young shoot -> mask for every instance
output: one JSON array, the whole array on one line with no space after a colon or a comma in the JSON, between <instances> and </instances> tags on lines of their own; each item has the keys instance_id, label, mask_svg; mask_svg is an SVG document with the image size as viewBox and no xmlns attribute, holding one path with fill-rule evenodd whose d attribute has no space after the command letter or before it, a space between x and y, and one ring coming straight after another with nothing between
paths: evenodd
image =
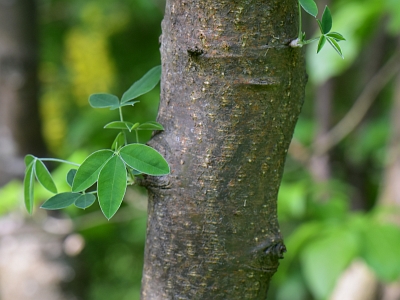
<instances>
[{"instance_id":1,"label":"young shoot","mask_svg":"<svg viewBox=\"0 0 400 300\"><path fill-rule=\"evenodd\" d=\"M91 154L80 164L52 158L38 158L28 154L25 158L26 169L24 181L24 198L27 211L32 214L34 203L34 187L35 179L47 190L56 194L41 205L42 209L53 210L61 209L72 205L84 209L92 205L97 199L101 209L106 218L110 219L118 210L123 200L128 184L134 184L136 176L143 174L155 176L162 176L170 173L170 169L168 164L161 154L152 148L139 142L138 130L164 130L163 126L155 121L150 121L143 123L133 123L124 121L122 110L127 106L133 106L140 101L134 100L153 89L159 82L162 68L158 66L150 70L139 80L132 85L123 95L121 99L114 95L102 93L98 94L92 94L89 98L90 105L94 108L108 108L112 110L118 109L120 119L106 124L104 128L118 131L110 149L101 149ZM65 177L71 191L59 193L50 172L49 172L43 161L52 161L69 164L76 167L69 170ZM128 144L126 136L131 133L135 133L135 143Z\"/></svg>"},{"instance_id":2,"label":"young shoot","mask_svg":"<svg viewBox=\"0 0 400 300\"><path fill-rule=\"evenodd\" d=\"M318 41L317 52L318 54L327 41L340 56L344 58L342 51L339 45L339 41L345 41L343 35L337 32L332 32L332 16L329 8L326 6L323 12L321 19L317 18L318 13L318 9L316 3L312 0L299 0L299 30L297 39L293 40L290 44L291 47L301 47L316 41ZM317 37L308 40L305 38L305 34L302 30L301 21L301 8L316 19L321 35Z\"/></svg>"}]
</instances>

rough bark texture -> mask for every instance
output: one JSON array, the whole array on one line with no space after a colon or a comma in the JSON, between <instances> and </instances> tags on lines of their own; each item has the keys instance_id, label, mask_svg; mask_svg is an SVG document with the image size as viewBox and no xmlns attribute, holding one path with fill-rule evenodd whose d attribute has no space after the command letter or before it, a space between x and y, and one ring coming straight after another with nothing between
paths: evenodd
<instances>
[{"instance_id":1,"label":"rough bark texture","mask_svg":"<svg viewBox=\"0 0 400 300\"><path fill-rule=\"evenodd\" d=\"M237 1L211 0L195 1L169 0L166 5L161 48L162 62L161 103L158 121L164 125L165 131L153 137L150 144L165 155L171 167L171 175L163 177L149 177L146 182L150 190L148 227L142 290L142 299L265 299L270 279L278 267L278 259L285 250L277 222L276 201L287 151L303 100L306 78L302 50L288 47L288 43L297 37L298 0L249 0Z\"/></svg>"},{"instance_id":2,"label":"rough bark texture","mask_svg":"<svg viewBox=\"0 0 400 300\"><path fill-rule=\"evenodd\" d=\"M0 1L0 186L15 176L22 176L25 168L22 158L25 154L30 153L41 156L46 150L41 135L38 107L38 91L37 66L38 60L37 53L35 0L18 0L16 1Z\"/></svg>"}]
</instances>

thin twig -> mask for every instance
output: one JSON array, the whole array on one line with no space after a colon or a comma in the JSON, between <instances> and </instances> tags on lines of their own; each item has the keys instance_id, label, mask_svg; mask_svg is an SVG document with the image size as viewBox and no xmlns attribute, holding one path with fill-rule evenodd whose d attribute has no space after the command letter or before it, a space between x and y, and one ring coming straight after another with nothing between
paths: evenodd
<instances>
[{"instance_id":1,"label":"thin twig","mask_svg":"<svg viewBox=\"0 0 400 300\"><path fill-rule=\"evenodd\" d=\"M314 150L315 154L321 155L327 152L344 138L361 122L364 117L379 93L400 69L400 49L396 49L395 53L387 62L368 83L352 107L342 120L339 123L323 136L318 139L312 146Z\"/></svg>"}]
</instances>

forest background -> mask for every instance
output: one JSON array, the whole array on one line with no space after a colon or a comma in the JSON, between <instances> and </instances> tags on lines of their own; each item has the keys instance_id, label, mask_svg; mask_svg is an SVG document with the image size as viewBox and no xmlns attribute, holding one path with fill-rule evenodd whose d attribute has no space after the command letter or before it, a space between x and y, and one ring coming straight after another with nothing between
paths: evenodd
<instances>
[{"instance_id":1,"label":"forest background","mask_svg":"<svg viewBox=\"0 0 400 300\"><path fill-rule=\"evenodd\" d=\"M341 44L345 60L327 46L317 55L314 43L305 47L309 79L306 91L306 100L290 147L278 201L279 220L288 252L272 282L269 299L345 299L339 294L344 290L349 294L346 282L353 286L360 286L368 295L361 299L398 299L400 272L400 149L400 8L398 0L322 0L317 2L320 12L328 4L334 19L333 30L342 33L347 40ZM45 147L35 154L64 158L79 162L91 151L110 146L114 133L102 129L103 125L115 118L116 111L91 109L87 101L91 93L106 92L119 95L153 66L160 64L159 44L160 28L165 3L159 0L129 0L119 1L37 0L36 7L39 60L38 75L40 86L38 105L42 136L31 137L39 143L43 138ZM7 300L7 291L12 285L8 284L16 270L10 270L12 255L21 257L23 250L15 251L15 245L33 245L18 241L20 237L51 234L52 245L60 246L60 252L44 255L51 261L57 260L62 271L59 277L60 293L67 299L139 299L146 223L146 192L139 188L129 188L121 210L109 222L104 218L96 204L84 211L72 207L56 213L37 209L32 217L24 213L22 189L23 166L17 160L30 150L16 145L17 152L0 150L0 165L15 160L12 173L0 172L0 212L1 216L0 245L0 298ZM158 88L142 97L128 118L132 123L156 119L160 92ZM309 37L317 31L316 24L309 15L303 15L303 27ZM61 186L67 169L52 164L53 171ZM50 196L38 187L36 195L37 206ZM38 281L33 286L40 290L46 289L46 284ZM26 286L28 300L33 288L31 283ZM0 121L1 134L7 131L6 124ZM21 128L30 128L30 123L26 119ZM143 142L151 136L142 134L140 138ZM0 1L2 5L8 5L14 1ZM25 228L36 228L34 232ZM25 284L23 280L15 286Z\"/></svg>"}]
</instances>

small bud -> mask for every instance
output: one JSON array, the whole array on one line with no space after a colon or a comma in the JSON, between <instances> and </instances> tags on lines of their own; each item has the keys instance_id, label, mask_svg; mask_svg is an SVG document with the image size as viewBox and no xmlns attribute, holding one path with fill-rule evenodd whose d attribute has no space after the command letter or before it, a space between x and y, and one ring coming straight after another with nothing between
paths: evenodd
<instances>
[{"instance_id":1,"label":"small bud","mask_svg":"<svg viewBox=\"0 0 400 300\"><path fill-rule=\"evenodd\" d=\"M291 41L289 44L290 47L295 48L301 47L303 46L300 42L299 44L299 40L298 38L296 39Z\"/></svg>"}]
</instances>

